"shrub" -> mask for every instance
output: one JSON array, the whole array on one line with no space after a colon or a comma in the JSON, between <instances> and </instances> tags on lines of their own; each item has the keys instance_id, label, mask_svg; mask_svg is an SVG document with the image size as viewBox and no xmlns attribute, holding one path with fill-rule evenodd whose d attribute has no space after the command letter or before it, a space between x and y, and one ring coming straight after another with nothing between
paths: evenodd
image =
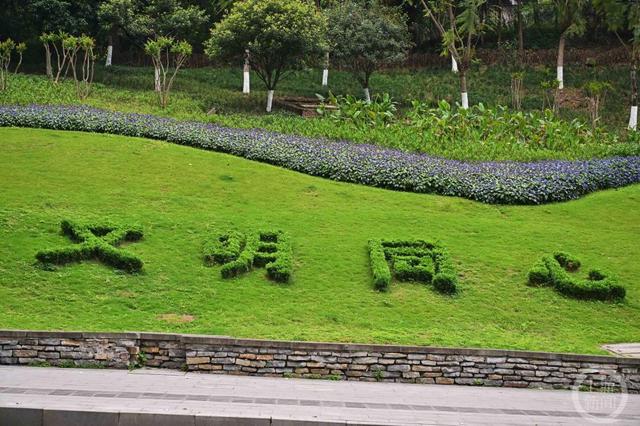
<instances>
[{"instance_id":1,"label":"shrub","mask_svg":"<svg viewBox=\"0 0 640 426\"><path fill-rule=\"evenodd\" d=\"M325 115L336 121L346 122L350 122L360 127L373 126L387 126L395 120L395 116L397 109L397 105L390 96L389 94L375 95L371 101L360 100L350 95L344 96L335 96L330 92L326 99L320 95L316 95L321 100L322 104L318 111L321 115ZM335 109L327 109L326 104L335 107Z\"/></svg>"},{"instance_id":2,"label":"shrub","mask_svg":"<svg viewBox=\"0 0 640 426\"><path fill-rule=\"evenodd\" d=\"M553 256L556 261L564 268L568 271L576 271L580 268L581 264L579 260L574 256L568 253L564 252L555 252Z\"/></svg>"},{"instance_id":3,"label":"shrub","mask_svg":"<svg viewBox=\"0 0 640 426\"><path fill-rule=\"evenodd\" d=\"M374 286L378 291L386 291L391 281L391 273L388 266L381 240L370 240L368 244L370 261L372 271Z\"/></svg>"},{"instance_id":4,"label":"shrub","mask_svg":"<svg viewBox=\"0 0 640 426\"><path fill-rule=\"evenodd\" d=\"M229 231L205 243L204 252L205 262L222 264L221 272L222 278L230 278L248 272L254 267L264 267L267 271L267 276L271 279L278 282L289 282L292 271L292 252L290 240L287 234L281 231L264 231L247 235L236 231Z\"/></svg>"},{"instance_id":5,"label":"shrub","mask_svg":"<svg viewBox=\"0 0 640 426\"><path fill-rule=\"evenodd\" d=\"M204 250L204 255L205 261L209 264L217 263L222 264L228 263L237 258L244 248L246 241L246 236L240 232L234 231L230 231L227 233L216 236L214 239L205 242Z\"/></svg>"},{"instance_id":6,"label":"shrub","mask_svg":"<svg viewBox=\"0 0 640 426\"><path fill-rule=\"evenodd\" d=\"M97 259L103 263L128 272L140 272L143 267L143 262L135 255L117 247L121 243L125 241L139 241L143 236L142 228L135 226L124 226L110 223L92 224L81 224L69 221L64 219L61 223L61 232L78 244L73 246L39 251L35 257L41 262L61 265L84 260Z\"/></svg>"},{"instance_id":7,"label":"shrub","mask_svg":"<svg viewBox=\"0 0 640 426\"><path fill-rule=\"evenodd\" d=\"M599 270L590 270L586 279L582 279L572 276L569 272L579 270L580 262L575 257L563 252L558 252L552 256L545 256L530 269L528 276L530 285L542 286L552 286L560 293L573 298L597 300L621 300L625 297L626 289L621 285L609 274Z\"/></svg>"},{"instance_id":8,"label":"shrub","mask_svg":"<svg viewBox=\"0 0 640 426\"><path fill-rule=\"evenodd\" d=\"M386 291L390 284L393 270L393 275L397 281L413 281L427 283L431 283L438 292L450 294L457 292L457 274L445 248L438 244L419 240L370 240L368 245L374 285L377 290Z\"/></svg>"},{"instance_id":9,"label":"shrub","mask_svg":"<svg viewBox=\"0 0 640 426\"><path fill-rule=\"evenodd\" d=\"M640 157L619 157L581 161L552 160L528 163L508 162L466 162L437 158L422 154L414 154L365 144L357 145L347 142L335 142L253 129L249 130L228 128L197 122L185 122L147 115L110 112L86 107L40 106L0 106L0 126L30 127L107 133L156 139L218 151L272 164L312 175L343 181L398 190L463 197L487 203L506 204L540 204L574 199L596 190L619 187L640 182Z\"/></svg>"}]
</instances>

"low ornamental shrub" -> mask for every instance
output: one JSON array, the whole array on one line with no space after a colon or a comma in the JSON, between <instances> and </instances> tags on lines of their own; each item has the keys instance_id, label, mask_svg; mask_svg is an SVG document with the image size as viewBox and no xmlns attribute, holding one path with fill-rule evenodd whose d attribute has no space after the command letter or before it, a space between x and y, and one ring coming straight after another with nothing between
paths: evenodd
<instances>
[{"instance_id":1,"label":"low ornamental shrub","mask_svg":"<svg viewBox=\"0 0 640 426\"><path fill-rule=\"evenodd\" d=\"M144 263L135 255L125 250L117 248L119 244L125 241L139 241L143 236L142 228L135 226L126 226L109 223L93 224L84 224L63 220L61 224L61 232L77 244L72 246L55 249L41 250L35 256L41 263L63 265L69 263L95 259L113 267L132 273L141 271Z\"/></svg>"},{"instance_id":2,"label":"low ornamental shrub","mask_svg":"<svg viewBox=\"0 0 640 426\"><path fill-rule=\"evenodd\" d=\"M278 282L290 282L292 270L292 250L289 235L281 231L263 231L246 235L236 231L229 231L206 242L204 248L204 257L206 262L210 264L221 264L221 274L223 278L231 278L250 271L255 267L264 267L269 278Z\"/></svg>"},{"instance_id":3,"label":"low ornamental shrub","mask_svg":"<svg viewBox=\"0 0 640 426\"><path fill-rule=\"evenodd\" d=\"M369 241L368 246L374 284L375 288L380 291L387 291L393 275L397 281L413 281L427 283L431 283L438 292L448 294L456 293L458 280L455 268L445 248L438 244L419 240L411 240L401 241L376 239Z\"/></svg>"},{"instance_id":4,"label":"low ornamental shrub","mask_svg":"<svg viewBox=\"0 0 640 426\"><path fill-rule=\"evenodd\" d=\"M586 279L580 279L569 272L579 271L580 265L579 260L570 254L562 252L558 252L551 256L545 256L533 265L528 274L528 283L533 286L548 286L553 287L560 293L577 299L600 300L623 300L626 294L626 289L607 273L594 269L590 270Z\"/></svg>"},{"instance_id":5,"label":"low ornamental shrub","mask_svg":"<svg viewBox=\"0 0 640 426\"><path fill-rule=\"evenodd\" d=\"M246 243L246 236L240 232L234 231L229 231L228 233L222 234L211 240L206 242L203 250L205 261L209 264L223 264L228 263L237 258L243 249Z\"/></svg>"},{"instance_id":6,"label":"low ornamental shrub","mask_svg":"<svg viewBox=\"0 0 640 426\"><path fill-rule=\"evenodd\" d=\"M487 203L508 204L538 204L569 200L597 190L620 187L640 182L640 157L617 157L580 161L552 160L526 163L512 162L462 162L378 147L373 145L331 141L283 134L261 130L234 129L198 122L185 122L147 115L111 112L80 106L0 106L0 126L27 127L107 133L156 139L232 154L252 160L268 163L316 176L390 189L462 197Z\"/></svg>"}]
</instances>

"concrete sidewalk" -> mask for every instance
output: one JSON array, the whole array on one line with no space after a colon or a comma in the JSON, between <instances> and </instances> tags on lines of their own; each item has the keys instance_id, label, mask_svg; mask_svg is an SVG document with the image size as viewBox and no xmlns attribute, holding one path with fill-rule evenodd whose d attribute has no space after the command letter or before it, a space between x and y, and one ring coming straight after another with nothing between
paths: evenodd
<instances>
[{"instance_id":1,"label":"concrete sidewalk","mask_svg":"<svg viewBox=\"0 0 640 426\"><path fill-rule=\"evenodd\" d=\"M640 424L640 395L601 394L580 392L458 386L353 382L247 377L185 373L169 370L154 370L144 369L135 371L22 367L0 367L0 426L32 425L55 426L195 425L199 426L227 424L242 425L347 424L492 424L587 424L605 420L618 406L623 407L617 415L615 424Z\"/></svg>"}]
</instances>

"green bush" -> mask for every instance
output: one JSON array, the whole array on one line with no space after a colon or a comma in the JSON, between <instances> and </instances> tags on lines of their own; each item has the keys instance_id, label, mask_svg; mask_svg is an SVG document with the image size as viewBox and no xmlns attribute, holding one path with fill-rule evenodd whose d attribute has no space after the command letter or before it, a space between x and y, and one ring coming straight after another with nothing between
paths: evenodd
<instances>
[{"instance_id":1,"label":"green bush","mask_svg":"<svg viewBox=\"0 0 640 426\"><path fill-rule=\"evenodd\" d=\"M581 264L579 260L574 256L568 253L564 252L555 252L553 256L556 261L567 271L576 271L580 268Z\"/></svg>"},{"instance_id":2,"label":"green bush","mask_svg":"<svg viewBox=\"0 0 640 426\"><path fill-rule=\"evenodd\" d=\"M228 263L237 258L243 249L246 243L246 238L244 234L236 231L229 231L228 233L220 235L209 241L205 242L204 250L204 255L205 261L209 264L217 263L222 264Z\"/></svg>"},{"instance_id":3,"label":"green bush","mask_svg":"<svg viewBox=\"0 0 640 426\"><path fill-rule=\"evenodd\" d=\"M580 264L579 260L567 253L558 252L551 256L545 256L530 269L528 275L530 285L543 286L552 286L560 293L577 299L600 300L623 300L626 294L625 288L621 285L609 274L596 269L590 270L586 279L580 279L569 273L578 271Z\"/></svg>"},{"instance_id":4,"label":"green bush","mask_svg":"<svg viewBox=\"0 0 640 426\"><path fill-rule=\"evenodd\" d=\"M375 288L380 291L386 291L390 285L391 279L391 273L388 266L381 240L369 240L368 246L373 278Z\"/></svg>"},{"instance_id":5,"label":"green bush","mask_svg":"<svg viewBox=\"0 0 640 426\"><path fill-rule=\"evenodd\" d=\"M36 255L37 260L46 264L56 264L60 265L85 260L97 259L103 263L128 272L140 272L143 267L143 262L135 255L125 250L117 248L119 244L125 241L138 241L144 236L141 228L137 226L124 226L111 223L91 224L81 224L66 220L62 220L61 225L61 232L78 244L73 246L39 251Z\"/></svg>"},{"instance_id":6,"label":"green bush","mask_svg":"<svg viewBox=\"0 0 640 426\"><path fill-rule=\"evenodd\" d=\"M374 285L377 290L384 291L388 290L392 276L399 281L413 281L427 283L431 283L438 292L451 294L456 292L458 282L455 268L449 257L447 252L441 245L421 240L370 240L368 245Z\"/></svg>"},{"instance_id":7,"label":"green bush","mask_svg":"<svg viewBox=\"0 0 640 426\"><path fill-rule=\"evenodd\" d=\"M236 231L229 231L205 243L204 254L205 261L210 264L222 264L221 272L222 278L231 278L250 271L255 267L264 267L267 271L267 276L271 279L278 282L287 282L291 279L292 267L292 251L290 239L287 234L281 231L265 231L246 235Z\"/></svg>"}]
</instances>

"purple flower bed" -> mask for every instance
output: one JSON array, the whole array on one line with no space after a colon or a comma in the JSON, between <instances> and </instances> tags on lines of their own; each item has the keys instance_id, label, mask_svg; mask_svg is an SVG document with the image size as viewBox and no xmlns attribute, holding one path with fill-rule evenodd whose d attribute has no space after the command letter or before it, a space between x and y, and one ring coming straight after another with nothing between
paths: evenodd
<instances>
[{"instance_id":1,"label":"purple flower bed","mask_svg":"<svg viewBox=\"0 0 640 426\"><path fill-rule=\"evenodd\" d=\"M597 190L620 187L640 182L640 157L618 157L580 161L545 161L528 163L508 162L463 162L381 148L373 145L338 142L276 133L263 130L234 129L198 122L185 122L148 115L112 112L87 107L69 106L0 106L0 126L10 126L82 131L151 138L235 155L330 179L398 190L462 197L487 203L504 204L539 204L573 199Z\"/></svg>"}]
</instances>

